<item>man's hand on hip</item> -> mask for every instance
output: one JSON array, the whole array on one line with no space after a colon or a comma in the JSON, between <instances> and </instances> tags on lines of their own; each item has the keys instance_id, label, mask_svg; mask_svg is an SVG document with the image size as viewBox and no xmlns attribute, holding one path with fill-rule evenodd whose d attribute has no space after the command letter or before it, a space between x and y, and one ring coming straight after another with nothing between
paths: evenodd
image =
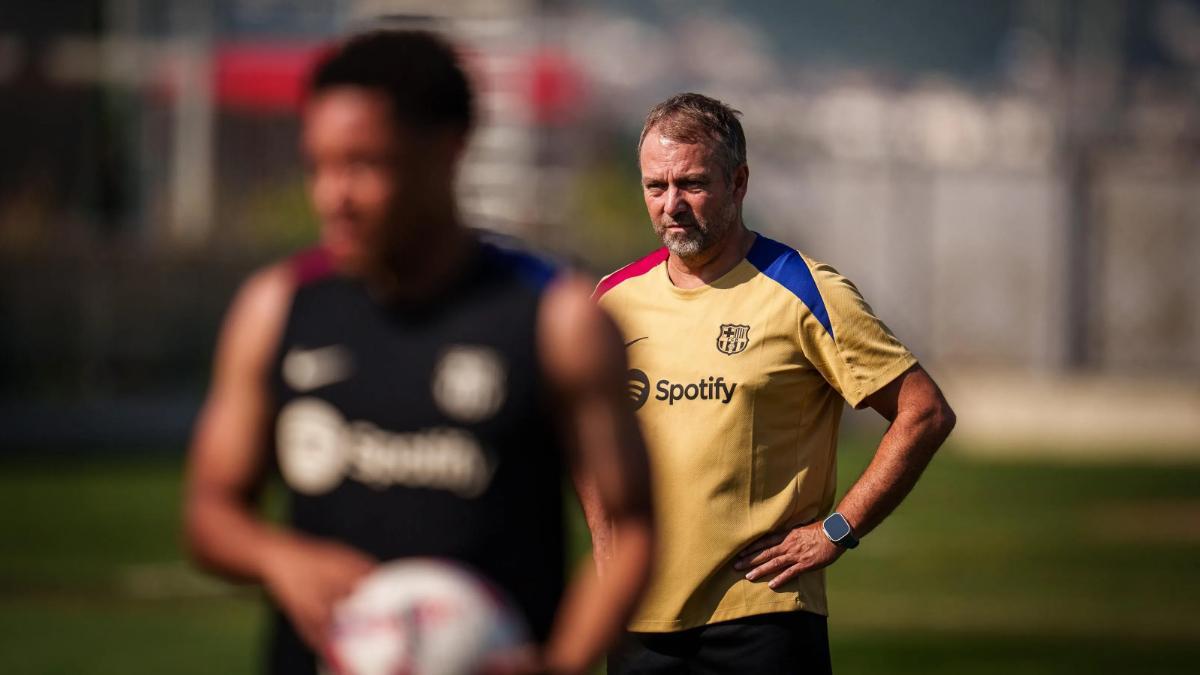
<instances>
[{"instance_id":1,"label":"man's hand on hip","mask_svg":"<svg viewBox=\"0 0 1200 675\"><path fill-rule=\"evenodd\" d=\"M795 527L784 532L765 535L748 546L735 560L734 570L747 571L746 578L751 581L770 580L768 584L773 590L802 573L823 568L831 564L843 553L843 549L828 539L819 522Z\"/></svg>"}]
</instances>

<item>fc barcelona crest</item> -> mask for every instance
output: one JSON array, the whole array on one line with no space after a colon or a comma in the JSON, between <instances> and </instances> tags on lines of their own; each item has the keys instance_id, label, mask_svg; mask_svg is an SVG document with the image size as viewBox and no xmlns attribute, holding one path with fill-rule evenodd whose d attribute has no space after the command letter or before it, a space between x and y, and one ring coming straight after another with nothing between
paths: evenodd
<instances>
[{"instance_id":1,"label":"fc barcelona crest","mask_svg":"<svg viewBox=\"0 0 1200 675\"><path fill-rule=\"evenodd\" d=\"M716 342L717 349L721 352L725 354L731 355L739 353L745 350L749 342L748 333L750 329L749 325L731 324L722 324Z\"/></svg>"}]
</instances>

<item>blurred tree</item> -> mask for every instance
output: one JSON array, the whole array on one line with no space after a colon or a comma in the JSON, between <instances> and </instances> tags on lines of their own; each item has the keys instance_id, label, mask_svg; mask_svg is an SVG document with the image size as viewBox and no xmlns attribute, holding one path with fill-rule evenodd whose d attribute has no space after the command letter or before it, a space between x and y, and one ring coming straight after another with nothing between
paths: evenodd
<instances>
[{"instance_id":1,"label":"blurred tree","mask_svg":"<svg viewBox=\"0 0 1200 675\"><path fill-rule=\"evenodd\" d=\"M280 252L293 250L312 245L317 241L319 228L316 218L310 205L303 178L297 175L281 176L245 196L234 219L238 226L238 239L252 249L259 251Z\"/></svg>"},{"instance_id":2,"label":"blurred tree","mask_svg":"<svg viewBox=\"0 0 1200 675\"><path fill-rule=\"evenodd\" d=\"M588 166L578 173L575 188L577 212L570 220L577 243L575 248L588 263L605 274L661 245L654 234L641 198L639 170L627 154L618 159L609 155ZM619 145L632 148L632 143Z\"/></svg>"}]
</instances>

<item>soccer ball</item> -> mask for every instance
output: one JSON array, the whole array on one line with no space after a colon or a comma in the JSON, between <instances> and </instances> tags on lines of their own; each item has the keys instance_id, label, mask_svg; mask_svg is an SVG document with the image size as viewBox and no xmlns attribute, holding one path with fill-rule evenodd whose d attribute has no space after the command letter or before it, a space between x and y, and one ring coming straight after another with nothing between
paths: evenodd
<instances>
[{"instance_id":1,"label":"soccer ball","mask_svg":"<svg viewBox=\"0 0 1200 675\"><path fill-rule=\"evenodd\" d=\"M518 612L483 578L459 563L434 559L406 559L384 564L359 584L353 593L335 608L326 656L330 666L337 675L465 675L478 673L499 658L510 657L528 642L528 633Z\"/></svg>"}]
</instances>

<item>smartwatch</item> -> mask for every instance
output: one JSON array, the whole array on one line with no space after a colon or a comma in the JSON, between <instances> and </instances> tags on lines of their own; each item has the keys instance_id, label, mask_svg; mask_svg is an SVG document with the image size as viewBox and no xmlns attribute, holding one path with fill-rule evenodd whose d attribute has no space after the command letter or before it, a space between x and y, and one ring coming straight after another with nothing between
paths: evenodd
<instances>
[{"instance_id":1,"label":"smartwatch","mask_svg":"<svg viewBox=\"0 0 1200 675\"><path fill-rule=\"evenodd\" d=\"M855 536L849 523L843 515L838 512L834 512L823 521L822 525L822 529L831 542L838 546L848 549L853 549L858 545L859 541Z\"/></svg>"}]
</instances>

